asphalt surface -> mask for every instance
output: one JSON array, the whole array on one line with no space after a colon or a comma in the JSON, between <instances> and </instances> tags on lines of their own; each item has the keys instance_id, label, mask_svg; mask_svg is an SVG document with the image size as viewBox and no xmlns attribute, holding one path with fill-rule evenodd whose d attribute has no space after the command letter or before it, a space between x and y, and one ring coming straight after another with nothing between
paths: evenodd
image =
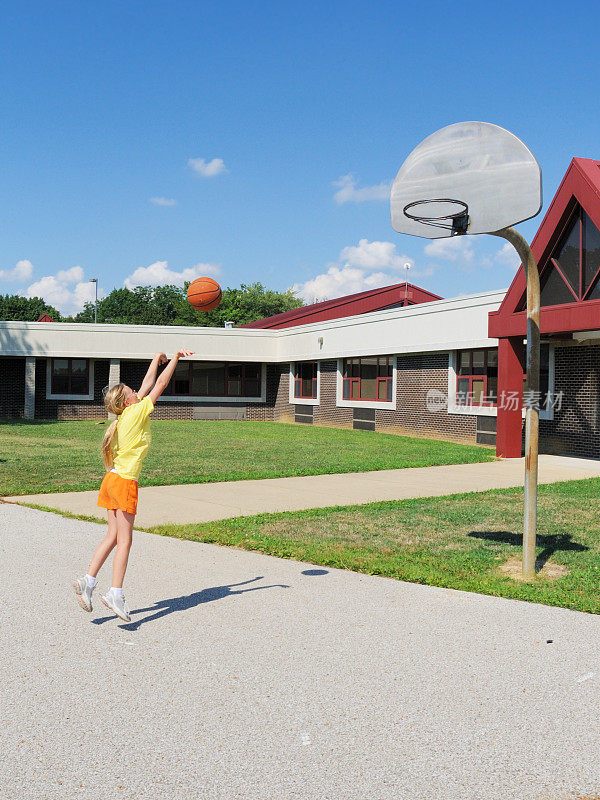
<instances>
[{"instance_id":1,"label":"asphalt surface","mask_svg":"<svg viewBox=\"0 0 600 800\"><path fill-rule=\"evenodd\" d=\"M100 526L11 505L0 505L0 567L3 611L0 644L3 699L0 708L0 798L14 800L69 798L152 800L191 798L261 800L559 800L600 792L600 618L566 610L410 584L268 557L260 554L136 533L126 591L134 623L118 623L97 599L93 614L85 614L75 602L70 581L83 572L103 530ZM108 567L100 575L100 588L109 585Z\"/></svg>"}]
</instances>

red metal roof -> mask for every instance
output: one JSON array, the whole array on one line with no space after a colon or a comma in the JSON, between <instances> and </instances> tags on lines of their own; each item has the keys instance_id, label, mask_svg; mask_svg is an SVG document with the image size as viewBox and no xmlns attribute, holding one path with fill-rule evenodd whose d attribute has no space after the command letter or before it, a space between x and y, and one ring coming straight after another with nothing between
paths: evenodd
<instances>
[{"instance_id":1,"label":"red metal roof","mask_svg":"<svg viewBox=\"0 0 600 800\"><path fill-rule=\"evenodd\" d=\"M321 321L342 318L397 307L439 300L441 297L409 283L399 283L305 306L240 326L242 328L269 329L282 329Z\"/></svg>"},{"instance_id":2,"label":"red metal roof","mask_svg":"<svg viewBox=\"0 0 600 800\"><path fill-rule=\"evenodd\" d=\"M554 247L560 238L567 222L578 204L583 208L597 228L600 229L600 161L580 158L573 158L540 226L531 244L531 248L540 272L544 268ZM543 334L596 329L600 326L600 300L587 300L554 306L541 307L540 329ZM526 332L526 312L521 310L526 290L526 281L524 271L521 264L499 309L489 314L488 333L490 337L524 336Z\"/></svg>"}]
</instances>

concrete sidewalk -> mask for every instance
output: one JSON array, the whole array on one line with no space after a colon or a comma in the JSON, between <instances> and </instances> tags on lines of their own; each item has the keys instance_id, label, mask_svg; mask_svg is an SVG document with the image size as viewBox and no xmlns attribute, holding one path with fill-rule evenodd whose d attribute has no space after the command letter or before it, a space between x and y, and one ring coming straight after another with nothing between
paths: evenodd
<instances>
[{"instance_id":1,"label":"concrete sidewalk","mask_svg":"<svg viewBox=\"0 0 600 800\"><path fill-rule=\"evenodd\" d=\"M141 488L136 524L143 527L165 524L180 524L209 521L240 516L341 505L363 504L378 501L434 496L519 486L523 484L524 468L523 458L492 462L303 477L150 487ZM104 516L104 511L96 506L98 491L32 495L6 498L7 502L22 502L87 516ZM600 476L600 461L542 455L539 464L539 483L549 483Z\"/></svg>"}]
</instances>

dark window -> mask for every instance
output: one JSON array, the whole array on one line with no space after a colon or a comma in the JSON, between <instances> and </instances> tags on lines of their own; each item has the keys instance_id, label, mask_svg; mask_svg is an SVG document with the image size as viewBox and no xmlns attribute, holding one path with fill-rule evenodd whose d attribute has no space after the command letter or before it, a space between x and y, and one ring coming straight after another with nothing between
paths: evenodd
<instances>
[{"instance_id":1,"label":"dark window","mask_svg":"<svg viewBox=\"0 0 600 800\"><path fill-rule=\"evenodd\" d=\"M600 282L599 278L600 268L600 232L592 222L587 214L583 213L582 248L583 272L585 295L585 299L600 299Z\"/></svg>"},{"instance_id":2,"label":"dark window","mask_svg":"<svg viewBox=\"0 0 600 800\"><path fill-rule=\"evenodd\" d=\"M179 362L164 395L169 396L224 397L261 397L261 364L247 363L226 364L215 362Z\"/></svg>"},{"instance_id":3,"label":"dark window","mask_svg":"<svg viewBox=\"0 0 600 800\"><path fill-rule=\"evenodd\" d=\"M294 369L294 397L299 398L317 399L317 362L296 362Z\"/></svg>"},{"instance_id":4,"label":"dark window","mask_svg":"<svg viewBox=\"0 0 600 800\"><path fill-rule=\"evenodd\" d=\"M562 240L558 250L553 257L554 265L558 267L563 277L570 285L576 296L579 290L580 276L580 229L579 220L576 220L571 229Z\"/></svg>"},{"instance_id":5,"label":"dark window","mask_svg":"<svg viewBox=\"0 0 600 800\"><path fill-rule=\"evenodd\" d=\"M540 271L541 295L541 306L557 305L600 298L600 232L583 209L577 207L563 235ZM521 304L521 311L525 306L524 300Z\"/></svg>"},{"instance_id":6,"label":"dark window","mask_svg":"<svg viewBox=\"0 0 600 800\"><path fill-rule=\"evenodd\" d=\"M51 394L58 395L88 395L89 391L89 361L86 359L79 359L55 358L51 360Z\"/></svg>"},{"instance_id":7,"label":"dark window","mask_svg":"<svg viewBox=\"0 0 600 800\"><path fill-rule=\"evenodd\" d=\"M548 395L549 389L549 346L546 344L540 344L540 408L542 409L547 407L550 399ZM526 370L523 376L523 391L525 392L527 387Z\"/></svg>"},{"instance_id":8,"label":"dark window","mask_svg":"<svg viewBox=\"0 0 600 800\"><path fill-rule=\"evenodd\" d=\"M548 266L541 276L541 306L547 306L558 305L568 303L576 302L576 298L573 293L552 262Z\"/></svg>"},{"instance_id":9,"label":"dark window","mask_svg":"<svg viewBox=\"0 0 600 800\"><path fill-rule=\"evenodd\" d=\"M392 402L393 372L393 358L388 356L382 357L369 357L349 359L345 359L343 363L343 400L365 400L377 402Z\"/></svg>"}]
</instances>

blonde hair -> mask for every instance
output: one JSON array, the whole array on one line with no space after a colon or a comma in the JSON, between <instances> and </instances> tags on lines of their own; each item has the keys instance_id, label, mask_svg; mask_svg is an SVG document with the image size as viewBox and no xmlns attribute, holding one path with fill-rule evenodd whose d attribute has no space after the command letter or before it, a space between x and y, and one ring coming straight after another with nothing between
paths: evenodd
<instances>
[{"instance_id":1,"label":"blonde hair","mask_svg":"<svg viewBox=\"0 0 600 800\"><path fill-rule=\"evenodd\" d=\"M110 470L114 464L113 442L117 427L118 417L125 409L127 397L125 384L120 383L105 391L104 397L104 403L108 412L117 416L117 418L111 423L106 432L103 440L101 448L106 471Z\"/></svg>"}]
</instances>

